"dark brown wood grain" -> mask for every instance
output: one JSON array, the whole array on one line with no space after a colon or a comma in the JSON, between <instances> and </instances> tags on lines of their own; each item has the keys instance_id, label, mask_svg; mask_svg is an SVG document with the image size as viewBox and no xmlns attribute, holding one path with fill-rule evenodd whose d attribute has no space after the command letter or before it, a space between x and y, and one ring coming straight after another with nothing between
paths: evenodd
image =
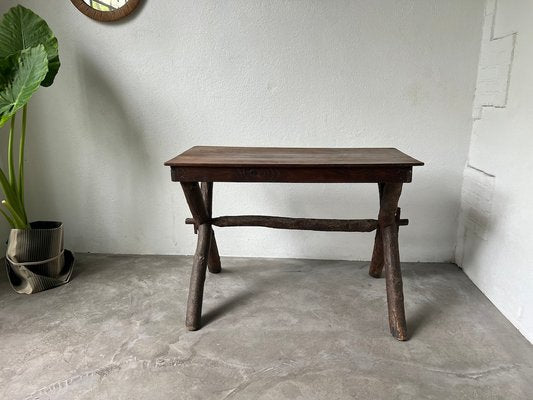
<instances>
[{"instance_id":1,"label":"dark brown wood grain","mask_svg":"<svg viewBox=\"0 0 533 400\"><path fill-rule=\"evenodd\" d=\"M412 178L412 167L306 167L217 167L201 167L171 167L171 176L173 181L182 182L208 181L219 182L269 182L292 183L373 183L378 181L383 182L410 182Z\"/></svg>"},{"instance_id":2,"label":"dark brown wood grain","mask_svg":"<svg viewBox=\"0 0 533 400\"><path fill-rule=\"evenodd\" d=\"M214 232L211 226L209 228L211 232L211 238L208 256L208 268L211 273L221 273L221 265L220 258ZM213 184L213 182L201 182L201 189L202 195L205 205L207 214L210 219L212 216Z\"/></svg>"},{"instance_id":3,"label":"dark brown wood grain","mask_svg":"<svg viewBox=\"0 0 533 400\"><path fill-rule=\"evenodd\" d=\"M210 219L207 210L202 192L197 182L192 183L182 183L182 188L188 204L195 221L198 221L198 240L193 262L190 283L186 315L186 328L189 330L198 330L201 326L201 313L203 298L203 294L208 258L208 254L210 247L210 240L212 235L211 226L207 221Z\"/></svg>"},{"instance_id":4,"label":"dark brown wood grain","mask_svg":"<svg viewBox=\"0 0 533 400\"><path fill-rule=\"evenodd\" d=\"M166 163L171 169L172 180L181 184L193 218L186 218L186 223L194 224L198 232L198 241L192 270L185 326L190 330L200 329L203 291L207 265L213 273L220 271L220 260L212 227L257 226L272 228L326 231L365 232L376 230L373 253L369 271L371 276L379 277L385 267L386 289L390 331L397 340L407 340L407 335L398 242L398 226L408 224L408 220L400 218L399 198L401 194L403 183L411 181L412 167L424 164L395 149L329 149L209 147L203 146L190 149ZM378 219L326 219L294 218L254 215L212 217L212 194L213 182L279 182L298 183L371 182L379 184L380 204ZM197 182L203 182L201 188Z\"/></svg>"},{"instance_id":5,"label":"dark brown wood grain","mask_svg":"<svg viewBox=\"0 0 533 400\"><path fill-rule=\"evenodd\" d=\"M181 185L186 198L186 200L190 209L197 226L199 226L203 224L210 219L205 206L202 193L200 188L197 182L182 182Z\"/></svg>"},{"instance_id":6,"label":"dark brown wood grain","mask_svg":"<svg viewBox=\"0 0 533 400\"><path fill-rule=\"evenodd\" d=\"M294 148L195 146L164 164L171 167L172 180L182 182L208 181L217 182L277 182L300 183L400 182L410 182L412 178L412 167L424 164L394 148Z\"/></svg>"},{"instance_id":7,"label":"dark brown wood grain","mask_svg":"<svg viewBox=\"0 0 533 400\"><path fill-rule=\"evenodd\" d=\"M140 0L130 0L123 6L115 10L111 11L106 11L96 10L84 2L84 0L71 0L72 4L80 11L87 16L93 19L103 22L109 22L118 20L125 17L133 12L140 2Z\"/></svg>"},{"instance_id":8,"label":"dark brown wood grain","mask_svg":"<svg viewBox=\"0 0 533 400\"><path fill-rule=\"evenodd\" d=\"M404 341L408 339L404 307L403 288L401 271L399 254L398 235L398 229L396 221L397 206L402 189L402 183L386 183L383 188L383 193L378 220L383 242L383 256L385 272L389 323L391 333L397 340Z\"/></svg>"},{"instance_id":9,"label":"dark brown wood grain","mask_svg":"<svg viewBox=\"0 0 533 400\"><path fill-rule=\"evenodd\" d=\"M384 256L385 270L389 325L391 334L398 340L403 341L408 339L404 306L403 285L400 263L398 240L398 230L393 224L383 228Z\"/></svg>"},{"instance_id":10,"label":"dark brown wood grain","mask_svg":"<svg viewBox=\"0 0 533 400\"><path fill-rule=\"evenodd\" d=\"M377 225L377 220L368 219L350 220L324 219L296 218L265 216L247 215L249 216L225 216L212 219L211 223L216 226L222 227L249 226L257 226L281 229L327 231L358 232L370 232L376 229Z\"/></svg>"},{"instance_id":11,"label":"dark brown wood grain","mask_svg":"<svg viewBox=\"0 0 533 400\"><path fill-rule=\"evenodd\" d=\"M176 167L197 167L201 166L210 167L222 167L227 166L248 168L253 167L289 167L294 168L303 167L409 167L423 165L421 161L415 159L394 148L288 148L266 147L234 147L212 146L195 146L166 162L165 166Z\"/></svg>"},{"instance_id":12,"label":"dark brown wood grain","mask_svg":"<svg viewBox=\"0 0 533 400\"><path fill-rule=\"evenodd\" d=\"M203 299L204 285L206 276L206 272L208 260L208 253L210 244L211 232L208 224L201 224L198 230L198 238L197 245L194 257L190 281L186 315L186 328L191 331L200 329L201 325L201 315Z\"/></svg>"},{"instance_id":13,"label":"dark brown wood grain","mask_svg":"<svg viewBox=\"0 0 533 400\"><path fill-rule=\"evenodd\" d=\"M376 230L373 251L369 269L369 275L375 278L380 278L382 273L383 265L383 243L382 239L381 230L378 225ZM383 194L384 182L378 183L379 203L381 205Z\"/></svg>"},{"instance_id":14,"label":"dark brown wood grain","mask_svg":"<svg viewBox=\"0 0 533 400\"><path fill-rule=\"evenodd\" d=\"M243 216L224 216L213 218L208 221L211 225L222 227L240 227L244 226L253 227L262 227L282 229L325 231L352 232L370 232L378 227L378 221L374 219L344 220L340 219L323 219L297 218L270 216L249 215ZM408 219L399 220L399 225L404 226L410 224ZM194 218L186 218L185 224L196 224Z\"/></svg>"}]
</instances>

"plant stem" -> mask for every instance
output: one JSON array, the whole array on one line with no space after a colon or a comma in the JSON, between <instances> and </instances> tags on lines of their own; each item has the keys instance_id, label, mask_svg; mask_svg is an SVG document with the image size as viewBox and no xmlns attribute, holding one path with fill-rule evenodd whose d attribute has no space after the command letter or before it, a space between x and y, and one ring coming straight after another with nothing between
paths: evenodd
<instances>
[{"instance_id":1,"label":"plant stem","mask_svg":"<svg viewBox=\"0 0 533 400\"><path fill-rule=\"evenodd\" d=\"M13 229L15 229L15 224L12 218L5 212L0 208L0 212L5 218Z\"/></svg>"},{"instance_id":2,"label":"plant stem","mask_svg":"<svg viewBox=\"0 0 533 400\"><path fill-rule=\"evenodd\" d=\"M23 166L27 116L27 108L25 104L23 108L22 125L22 129L19 152L19 181L18 183L15 174L15 163L13 155L15 137L16 115L11 116L11 121L8 142L8 178L0 167L0 184L7 200L3 200L2 203L7 209L11 215L10 217L5 211L0 209L1 214L5 217L12 227L22 229L28 229L27 218L24 203L24 171Z\"/></svg>"},{"instance_id":3,"label":"plant stem","mask_svg":"<svg viewBox=\"0 0 533 400\"><path fill-rule=\"evenodd\" d=\"M4 194L11 205L12 203L14 208L16 208L18 213L22 214L18 208L19 201L17 195L15 191L11 186L3 170L0 167L0 183L2 187Z\"/></svg>"},{"instance_id":4,"label":"plant stem","mask_svg":"<svg viewBox=\"0 0 533 400\"><path fill-rule=\"evenodd\" d=\"M22 119L22 126L20 142L19 147L19 167L18 190L18 194L22 208L25 214L24 199L24 157L25 141L26 133L27 111L27 104L25 104L23 108Z\"/></svg>"},{"instance_id":5,"label":"plant stem","mask_svg":"<svg viewBox=\"0 0 533 400\"><path fill-rule=\"evenodd\" d=\"M12 188L16 188L15 174L13 154L15 128L16 114L12 116L11 121L9 134L8 145L8 168L9 182Z\"/></svg>"},{"instance_id":6,"label":"plant stem","mask_svg":"<svg viewBox=\"0 0 533 400\"><path fill-rule=\"evenodd\" d=\"M27 223L25 223L13 208L6 200L2 200L2 204L9 210L12 215L13 219L16 228L23 229L27 227Z\"/></svg>"}]
</instances>

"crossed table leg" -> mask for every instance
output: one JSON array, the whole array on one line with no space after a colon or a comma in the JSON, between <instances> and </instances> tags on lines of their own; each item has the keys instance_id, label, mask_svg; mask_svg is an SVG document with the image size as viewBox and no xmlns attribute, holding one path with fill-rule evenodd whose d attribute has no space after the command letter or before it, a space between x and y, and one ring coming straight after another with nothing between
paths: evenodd
<instances>
[{"instance_id":1,"label":"crossed table leg","mask_svg":"<svg viewBox=\"0 0 533 400\"><path fill-rule=\"evenodd\" d=\"M185 182L181 184L188 204L195 221L195 227L198 231L198 239L196 251L194 257L189 289L189 293L186 316L186 325L187 329L192 331L197 330L201 327L201 315L204 285L206 274L207 265L211 273L219 273L221 269L220 259L213 230L210 223L212 208L212 182L203 182L201 190L197 182L190 183Z\"/></svg>"},{"instance_id":2,"label":"crossed table leg","mask_svg":"<svg viewBox=\"0 0 533 400\"><path fill-rule=\"evenodd\" d=\"M398 236L400 211L398 203L402 188L402 183L379 183L380 209L376 229L376 236L369 274L374 277L380 277L383 267L385 271L389 324L391 333L395 338L402 341L407 340L407 333L404 306L402 280L399 255ZM220 259L211 223L212 203L212 182L202 182L201 187L195 182L181 182L182 187L188 204L191 211L198 234L198 240L192 268L186 316L186 326L188 330L198 330L201 326L201 314L204 284L208 266L211 273L217 273L221 271ZM319 230L337 230L335 229L315 229Z\"/></svg>"},{"instance_id":3,"label":"crossed table leg","mask_svg":"<svg viewBox=\"0 0 533 400\"><path fill-rule=\"evenodd\" d=\"M385 267L385 271L387 298L389 321L389 325L391 333L395 338L402 341L407 340L407 330L405 317L403 293L403 287L400 263L398 239L398 235L400 218L400 208L397 207L402 188L402 183L379 183L380 203L380 208L373 252L369 270L369 274L373 277L380 278L383 267Z\"/></svg>"}]
</instances>

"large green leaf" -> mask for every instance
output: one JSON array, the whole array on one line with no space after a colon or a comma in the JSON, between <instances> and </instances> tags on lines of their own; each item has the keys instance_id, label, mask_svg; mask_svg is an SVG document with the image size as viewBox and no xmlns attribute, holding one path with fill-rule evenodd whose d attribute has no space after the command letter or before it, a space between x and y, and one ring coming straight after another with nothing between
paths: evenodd
<instances>
[{"instance_id":1,"label":"large green leaf","mask_svg":"<svg viewBox=\"0 0 533 400\"><path fill-rule=\"evenodd\" d=\"M13 115L29 101L34 92L36 92L48 73L48 65L47 54L42 44L37 46L23 51L17 61L17 67L13 69L7 84L0 87L0 127L4 125Z\"/></svg>"},{"instance_id":2,"label":"large green leaf","mask_svg":"<svg viewBox=\"0 0 533 400\"><path fill-rule=\"evenodd\" d=\"M9 57L4 58L0 58L0 90L9 83L9 81L12 77L13 73L17 66L17 62L20 54L16 54Z\"/></svg>"},{"instance_id":3,"label":"large green leaf","mask_svg":"<svg viewBox=\"0 0 533 400\"><path fill-rule=\"evenodd\" d=\"M0 21L0 58L6 58L18 54L24 50L35 47L39 45L43 45L47 55L48 63L48 72L46 77L41 84L43 86L50 86L59 70L60 64L58 53L58 43L52 31L44 20L30 10L19 5L8 10Z\"/></svg>"}]
</instances>

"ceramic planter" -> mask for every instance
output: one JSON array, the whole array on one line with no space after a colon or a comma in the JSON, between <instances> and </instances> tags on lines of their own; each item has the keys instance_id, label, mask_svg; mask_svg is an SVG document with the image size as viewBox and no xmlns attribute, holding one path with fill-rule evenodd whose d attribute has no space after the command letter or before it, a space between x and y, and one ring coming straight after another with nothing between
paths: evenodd
<instances>
[{"instance_id":1,"label":"ceramic planter","mask_svg":"<svg viewBox=\"0 0 533 400\"><path fill-rule=\"evenodd\" d=\"M9 237L6 255L6 265L8 277L13 289L19 293L31 294L62 285L68 282L71 276L74 262L74 254L68 250L64 249L63 238L63 223L54 221L38 221L30 224L31 229L11 229Z\"/></svg>"}]
</instances>

